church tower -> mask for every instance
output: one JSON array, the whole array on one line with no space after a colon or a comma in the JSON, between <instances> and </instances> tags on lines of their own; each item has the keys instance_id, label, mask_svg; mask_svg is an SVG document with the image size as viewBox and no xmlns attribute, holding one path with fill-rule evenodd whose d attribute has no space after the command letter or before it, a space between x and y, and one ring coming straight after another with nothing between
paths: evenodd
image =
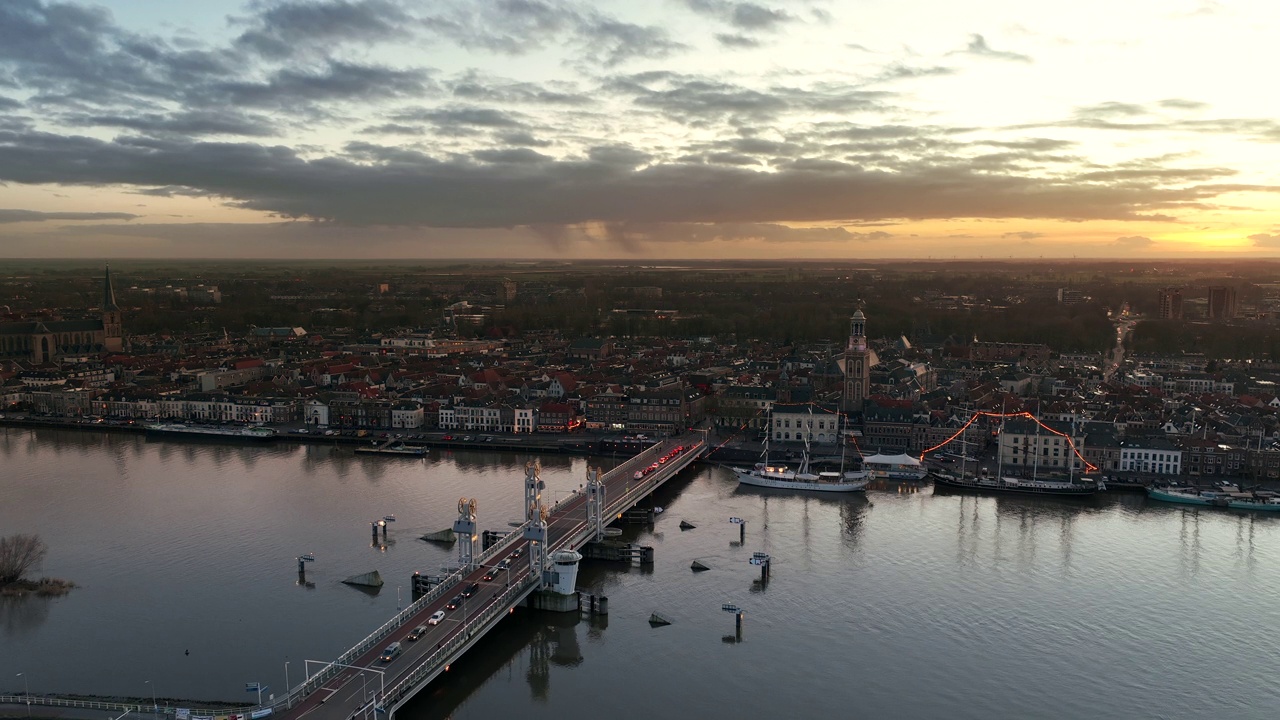
<instances>
[{"instance_id":1,"label":"church tower","mask_svg":"<svg viewBox=\"0 0 1280 720\"><path fill-rule=\"evenodd\" d=\"M108 263L105 271L103 300L102 305L102 321L104 333L103 342L104 349L109 352L119 352L123 350L123 336L121 311L117 305Z\"/></svg>"},{"instance_id":2,"label":"church tower","mask_svg":"<svg viewBox=\"0 0 1280 720\"><path fill-rule=\"evenodd\" d=\"M842 409L846 411L861 411L870 389L869 376L871 361L865 331L866 318L861 310L856 310L850 321L850 335L844 355L845 376L842 403Z\"/></svg>"}]
</instances>

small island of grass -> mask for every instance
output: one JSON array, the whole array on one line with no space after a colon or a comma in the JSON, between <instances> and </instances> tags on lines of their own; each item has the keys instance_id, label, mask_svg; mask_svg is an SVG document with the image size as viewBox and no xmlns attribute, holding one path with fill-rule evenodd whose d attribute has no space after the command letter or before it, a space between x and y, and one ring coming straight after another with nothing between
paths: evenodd
<instances>
[{"instance_id":1,"label":"small island of grass","mask_svg":"<svg viewBox=\"0 0 1280 720\"><path fill-rule=\"evenodd\" d=\"M30 579L24 576L32 569L39 566L47 552L47 546L37 535L17 534L0 538L0 596L22 596L32 594L43 597L63 596L75 586L73 582L52 578Z\"/></svg>"}]
</instances>

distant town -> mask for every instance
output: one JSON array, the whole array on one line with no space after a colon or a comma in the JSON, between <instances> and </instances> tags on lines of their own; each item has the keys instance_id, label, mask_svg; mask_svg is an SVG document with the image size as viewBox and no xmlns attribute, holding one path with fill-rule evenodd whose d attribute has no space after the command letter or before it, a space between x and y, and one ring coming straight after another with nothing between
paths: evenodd
<instances>
[{"instance_id":1,"label":"distant town","mask_svg":"<svg viewBox=\"0 0 1280 720\"><path fill-rule=\"evenodd\" d=\"M444 433L555 437L618 435L658 437L706 427L724 441L770 442L775 449L839 445L842 437L863 452L919 454L952 438L949 453L980 452L993 443L994 419L965 425L975 411L1029 412L1073 440L1084 462L1025 420L1004 426L1004 462L1015 471L1081 472L1086 462L1102 473L1280 481L1280 283L1271 282L1277 267L1166 263L1138 272L1116 263L912 263L873 265L693 264L647 267L616 264L513 264L452 267L194 264L180 268L125 263L96 267L28 264L0 270L0 422L125 426L153 423L272 427L295 436L398 438Z\"/></svg>"}]
</instances>

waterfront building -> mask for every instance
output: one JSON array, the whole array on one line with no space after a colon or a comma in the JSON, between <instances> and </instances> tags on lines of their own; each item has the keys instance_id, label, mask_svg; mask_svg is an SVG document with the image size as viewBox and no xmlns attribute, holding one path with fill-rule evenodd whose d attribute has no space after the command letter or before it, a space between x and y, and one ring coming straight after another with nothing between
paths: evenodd
<instances>
[{"instance_id":1,"label":"waterfront building","mask_svg":"<svg viewBox=\"0 0 1280 720\"><path fill-rule=\"evenodd\" d=\"M1127 472L1151 473L1163 475L1177 475L1182 473L1183 452L1175 447L1169 440L1162 436L1129 437L1121 443L1121 453L1120 470Z\"/></svg>"},{"instance_id":2,"label":"waterfront building","mask_svg":"<svg viewBox=\"0 0 1280 720\"><path fill-rule=\"evenodd\" d=\"M792 442L816 444L823 445L837 442L840 425L840 415L836 406L831 404L807 403L773 403L772 407L770 432L774 441L783 443Z\"/></svg>"},{"instance_id":3,"label":"waterfront building","mask_svg":"<svg viewBox=\"0 0 1280 720\"><path fill-rule=\"evenodd\" d=\"M76 320L38 320L0 323L0 359L23 360L40 363L67 358L123 351L122 313L116 301L109 266L104 273L102 305L99 318Z\"/></svg>"},{"instance_id":4,"label":"waterfront building","mask_svg":"<svg viewBox=\"0 0 1280 720\"><path fill-rule=\"evenodd\" d=\"M1019 469L1025 474L1033 471L1062 473L1070 471L1073 464L1076 471L1083 470L1084 464L1072 451L1072 443L1078 451L1084 446L1084 435L1079 425L1052 421L1041 424L1029 418L1013 418L1006 421L999 439L1000 445L999 452L1005 466Z\"/></svg>"}]
</instances>

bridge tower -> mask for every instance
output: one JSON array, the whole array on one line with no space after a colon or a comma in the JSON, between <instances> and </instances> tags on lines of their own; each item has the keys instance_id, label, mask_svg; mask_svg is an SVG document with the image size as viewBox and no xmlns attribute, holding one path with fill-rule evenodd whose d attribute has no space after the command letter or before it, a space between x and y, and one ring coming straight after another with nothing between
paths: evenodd
<instances>
[{"instance_id":1,"label":"bridge tower","mask_svg":"<svg viewBox=\"0 0 1280 720\"><path fill-rule=\"evenodd\" d=\"M525 497L524 502L526 523L532 521L539 516L541 506L541 491L545 489L545 482L540 479L540 461L535 460L526 462L525 471Z\"/></svg>"},{"instance_id":2,"label":"bridge tower","mask_svg":"<svg viewBox=\"0 0 1280 720\"><path fill-rule=\"evenodd\" d=\"M543 586L547 562L546 552L547 538L547 509L539 504L534 518L530 520L524 532L524 538L530 541L529 552L530 571L535 577L537 589Z\"/></svg>"},{"instance_id":3,"label":"bridge tower","mask_svg":"<svg viewBox=\"0 0 1280 720\"><path fill-rule=\"evenodd\" d=\"M593 529L593 541L598 542L602 540L605 523L603 515L606 504L606 488L601 479L603 473L600 467L592 468L588 467L586 488L587 498L587 518L589 526Z\"/></svg>"},{"instance_id":4,"label":"bridge tower","mask_svg":"<svg viewBox=\"0 0 1280 720\"><path fill-rule=\"evenodd\" d=\"M459 564L466 569L470 569L474 560L474 551L475 543L478 538L476 532L476 515L477 503L474 498L470 499L464 497L459 499L458 506L459 515L452 528L458 539Z\"/></svg>"}]
</instances>

